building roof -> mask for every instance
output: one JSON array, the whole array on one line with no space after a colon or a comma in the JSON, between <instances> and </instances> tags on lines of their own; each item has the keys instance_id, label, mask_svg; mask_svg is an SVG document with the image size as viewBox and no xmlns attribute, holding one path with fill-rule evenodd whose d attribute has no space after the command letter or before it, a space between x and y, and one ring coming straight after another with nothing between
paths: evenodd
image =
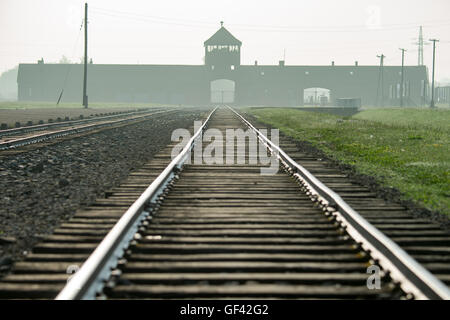
<instances>
[{"instance_id":1,"label":"building roof","mask_svg":"<svg viewBox=\"0 0 450 320\"><path fill-rule=\"evenodd\" d=\"M241 46L242 42L233 36L226 28L222 26L218 31L207 40L204 43L205 47L207 45L237 45Z\"/></svg>"}]
</instances>

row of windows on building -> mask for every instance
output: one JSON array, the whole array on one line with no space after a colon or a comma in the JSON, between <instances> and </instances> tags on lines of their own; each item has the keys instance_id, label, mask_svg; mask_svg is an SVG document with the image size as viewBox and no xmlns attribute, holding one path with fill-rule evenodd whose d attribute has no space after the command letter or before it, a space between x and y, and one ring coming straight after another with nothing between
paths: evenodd
<instances>
[{"instance_id":1,"label":"row of windows on building","mask_svg":"<svg viewBox=\"0 0 450 320\"><path fill-rule=\"evenodd\" d=\"M393 99L400 98L402 92L400 83L396 83L398 84L390 85L389 90L389 98ZM403 97L409 97L410 95L410 81L407 81L403 83Z\"/></svg>"},{"instance_id":2,"label":"row of windows on building","mask_svg":"<svg viewBox=\"0 0 450 320\"><path fill-rule=\"evenodd\" d=\"M207 47L207 51L210 52L217 50L227 50L230 52L238 52L239 50L239 46L237 45L208 45Z\"/></svg>"},{"instance_id":3,"label":"row of windows on building","mask_svg":"<svg viewBox=\"0 0 450 320\"><path fill-rule=\"evenodd\" d=\"M421 97L423 98L427 97L428 91L428 86L426 82L424 81L426 80L421 80Z\"/></svg>"},{"instance_id":4,"label":"row of windows on building","mask_svg":"<svg viewBox=\"0 0 450 320\"><path fill-rule=\"evenodd\" d=\"M230 70L234 70L236 69L235 65L230 65ZM261 76L264 76L266 72L262 71L260 73ZM215 65L211 65L211 70L215 70ZM309 75L310 73L309 71L305 71L305 75ZM349 72L350 75L354 75L354 72L352 71Z\"/></svg>"},{"instance_id":5,"label":"row of windows on building","mask_svg":"<svg viewBox=\"0 0 450 320\"><path fill-rule=\"evenodd\" d=\"M235 65L231 65L230 68L230 70L235 70ZM211 70L215 70L215 65L211 65Z\"/></svg>"},{"instance_id":6,"label":"row of windows on building","mask_svg":"<svg viewBox=\"0 0 450 320\"><path fill-rule=\"evenodd\" d=\"M435 100L438 102L450 102L450 86L445 86L447 87L439 87L435 88Z\"/></svg>"}]
</instances>

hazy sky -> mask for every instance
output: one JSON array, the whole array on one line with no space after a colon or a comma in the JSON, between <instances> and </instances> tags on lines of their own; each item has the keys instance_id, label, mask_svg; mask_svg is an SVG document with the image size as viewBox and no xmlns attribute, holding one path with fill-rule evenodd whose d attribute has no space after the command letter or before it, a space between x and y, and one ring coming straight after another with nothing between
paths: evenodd
<instances>
[{"instance_id":1,"label":"hazy sky","mask_svg":"<svg viewBox=\"0 0 450 320\"><path fill-rule=\"evenodd\" d=\"M203 42L219 28L221 19L232 33L243 42L242 53L242 64L253 64L256 59L261 64L277 64L286 51L286 65L329 65L333 59L337 65L353 64L356 59L362 65L379 64L376 54L385 53L387 66L401 64L400 46L406 48L406 65L417 65L417 39L420 25L424 25L424 39L437 38L441 40L437 48L437 79L450 78L450 0L310 0L158 0L154 1L126 0L90 0L89 5L89 55L95 63L152 64L203 64ZM0 0L0 73L22 62L34 63L42 56L46 62L56 62L64 55L77 62L83 54L83 34L79 32L85 1L73 0ZM431 67L432 45L425 47L425 64Z\"/></svg>"}]
</instances>

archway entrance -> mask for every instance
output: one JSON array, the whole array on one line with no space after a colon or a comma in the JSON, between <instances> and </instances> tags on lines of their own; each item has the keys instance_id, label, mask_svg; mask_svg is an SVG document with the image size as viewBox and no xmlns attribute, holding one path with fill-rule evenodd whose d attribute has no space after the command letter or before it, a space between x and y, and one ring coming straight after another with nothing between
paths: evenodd
<instances>
[{"instance_id":1,"label":"archway entrance","mask_svg":"<svg viewBox=\"0 0 450 320\"><path fill-rule=\"evenodd\" d=\"M219 79L211 81L210 85L211 99L211 103L234 103L235 95L235 82L231 80L225 79Z\"/></svg>"},{"instance_id":2,"label":"archway entrance","mask_svg":"<svg viewBox=\"0 0 450 320\"><path fill-rule=\"evenodd\" d=\"M330 104L331 103L330 98L330 94L331 90L325 88L321 88L315 87L317 88L310 88L304 89L304 95L303 100L305 105L316 105L325 106Z\"/></svg>"}]
</instances>

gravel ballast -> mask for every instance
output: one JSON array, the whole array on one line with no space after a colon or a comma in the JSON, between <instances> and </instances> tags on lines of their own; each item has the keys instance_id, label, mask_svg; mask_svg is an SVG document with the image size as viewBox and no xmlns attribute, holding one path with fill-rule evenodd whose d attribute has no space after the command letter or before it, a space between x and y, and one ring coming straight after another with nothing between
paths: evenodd
<instances>
[{"instance_id":1,"label":"gravel ballast","mask_svg":"<svg viewBox=\"0 0 450 320\"><path fill-rule=\"evenodd\" d=\"M157 116L144 122L104 131L65 141L20 154L0 159L0 273L7 270L13 260L20 260L23 255L46 234L51 233L54 228L72 216L76 210L94 202L97 197L104 196L104 192L124 180L132 170L138 168L147 162L159 151L171 142L171 132L177 128L188 128L193 125L193 121L201 119L204 114L200 111L191 110Z\"/></svg>"},{"instance_id":2,"label":"gravel ballast","mask_svg":"<svg viewBox=\"0 0 450 320\"><path fill-rule=\"evenodd\" d=\"M82 115L85 119L92 115L103 116L111 115L112 113L123 112L129 112L136 111L144 108L128 107L117 107L115 108L87 108L89 109L81 108L43 108L21 109L0 109L0 123L4 123L8 125L9 128L14 128L16 122L20 122L21 127L26 126L28 121L32 121L33 125L39 124L39 120L43 120L43 123L48 123L51 118L55 123L58 118L64 119L66 118L78 120Z\"/></svg>"}]
</instances>

